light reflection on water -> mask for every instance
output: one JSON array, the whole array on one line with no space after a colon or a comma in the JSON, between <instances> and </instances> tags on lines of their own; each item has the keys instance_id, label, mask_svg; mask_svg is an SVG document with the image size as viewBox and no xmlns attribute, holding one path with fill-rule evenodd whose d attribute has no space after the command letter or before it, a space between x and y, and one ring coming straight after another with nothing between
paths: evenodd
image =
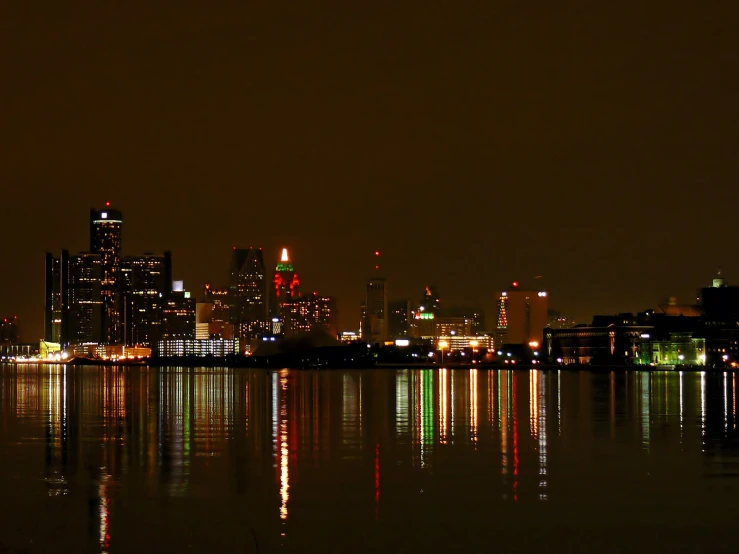
<instances>
[{"instance_id":1,"label":"light reflection on water","mask_svg":"<svg viewBox=\"0 0 739 554\"><path fill-rule=\"evenodd\" d=\"M588 529L634 529L634 533L620 531L611 539L625 548L645 545L637 541L639 526L666 526L673 531L648 548L660 550L720 546L739 490L739 447L736 423L736 375L732 373L646 373L455 370L279 371L214 369L68 368L61 366L3 366L0 375L0 479L4 500L0 523L0 551L22 549L115 552L170 550L213 551L334 550L440 551L489 545L492 540L526 550L541 540L554 541L553 551L589 550ZM704 531L700 534L680 525L687 516Z\"/></svg>"}]
</instances>

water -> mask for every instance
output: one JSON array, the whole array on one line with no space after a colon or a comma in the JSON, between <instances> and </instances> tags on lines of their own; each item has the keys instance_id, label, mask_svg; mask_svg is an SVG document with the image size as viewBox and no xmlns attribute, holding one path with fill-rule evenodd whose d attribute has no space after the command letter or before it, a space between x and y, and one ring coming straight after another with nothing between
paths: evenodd
<instances>
[{"instance_id":1,"label":"water","mask_svg":"<svg viewBox=\"0 0 739 554\"><path fill-rule=\"evenodd\" d=\"M0 552L477 552L481 551L596 552L737 552L739 544L734 532L739 490L739 448L736 407L737 377L735 373L615 373L457 370L279 371L228 369L71 368L29 365L0 367Z\"/></svg>"}]
</instances>

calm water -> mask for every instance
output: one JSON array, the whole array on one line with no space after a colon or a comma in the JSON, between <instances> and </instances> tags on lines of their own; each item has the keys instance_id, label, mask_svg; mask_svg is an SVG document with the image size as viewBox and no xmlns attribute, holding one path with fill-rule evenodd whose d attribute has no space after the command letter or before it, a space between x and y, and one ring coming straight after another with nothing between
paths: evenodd
<instances>
[{"instance_id":1,"label":"calm water","mask_svg":"<svg viewBox=\"0 0 739 554\"><path fill-rule=\"evenodd\" d=\"M738 552L739 452L736 405L737 377L734 373L611 373L465 370L279 371L212 369L83 368L74 370L56 366L0 367L0 552L474 552L483 551L594 552Z\"/></svg>"}]
</instances>

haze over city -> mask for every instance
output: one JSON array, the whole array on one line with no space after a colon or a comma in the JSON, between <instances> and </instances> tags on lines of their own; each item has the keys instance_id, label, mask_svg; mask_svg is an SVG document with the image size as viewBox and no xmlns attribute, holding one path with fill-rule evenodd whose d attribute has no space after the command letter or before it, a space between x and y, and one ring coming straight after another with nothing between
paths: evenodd
<instances>
[{"instance_id":1,"label":"haze over city","mask_svg":"<svg viewBox=\"0 0 739 554\"><path fill-rule=\"evenodd\" d=\"M553 307L584 322L594 313L645 309L671 295L689 302L721 265L728 280L739 280L733 213L737 200L737 122L736 3L718 2L703 10L689 2L597 4L576 2L565 10L549 3L476 2L424 5L375 2L367 6L320 2L279 8L271 5L204 7L191 1L145 7L105 3L93 7L5 5L0 20L0 57L4 75L0 169L5 207L0 223L7 270L0 274L0 306L6 315L17 314L28 339L42 336L43 252L87 248L86 210L108 200L125 213L124 252L173 251L175 275L192 290L225 277L231 247L261 246L276 259L280 248L288 245L306 286L336 295L346 324L357 318L373 250L382 250L391 297L415 297L426 283L437 283L445 303L494 305L493 290L543 274Z\"/></svg>"}]
</instances>

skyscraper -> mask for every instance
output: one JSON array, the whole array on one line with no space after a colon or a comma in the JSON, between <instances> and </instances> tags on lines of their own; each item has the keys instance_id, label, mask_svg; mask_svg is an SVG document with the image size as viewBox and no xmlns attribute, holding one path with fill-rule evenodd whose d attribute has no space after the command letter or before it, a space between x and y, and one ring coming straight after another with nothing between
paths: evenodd
<instances>
[{"instance_id":1,"label":"skyscraper","mask_svg":"<svg viewBox=\"0 0 739 554\"><path fill-rule=\"evenodd\" d=\"M281 304L297 299L300 295L299 289L300 285L299 278L289 257L287 248L283 248L281 255L280 262L276 265L272 281L271 310L273 315L279 316Z\"/></svg>"},{"instance_id":2,"label":"skyscraper","mask_svg":"<svg viewBox=\"0 0 739 554\"><path fill-rule=\"evenodd\" d=\"M375 270L376 274L367 282L362 325L362 339L370 343L382 342L388 338L389 324L388 301L386 281L384 277L379 277L380 266L379 261L380 255L380 251L375 251Z\"/></svg>"},{"instance_id":3,"label":"skyscraper","mask_svg":"<svg viewBox=\"0 0 739 554\"><path fill-rule=\"evenodd\" d=\"M102 258L99 254L89 253L82 253L71 255L63 249L61 259L61 333L61 342L63 346L98 343L102 342L103 332L104 306L102 291Z\"/></svg>"},{"instance_id":4,"label":"skyscraper","mask_svg":"<svg viewBox=\"0 0 739 554\"><path fill-rule=\"evenodd\" d=\"M366 287L366 303L365 320L362 330L364 340L370 343L382 342L388 338L388 302L386 280L382 277L374 277L369 280Z\"/></svg>"},{"instance_id":5,"label":"skyscraper","mask_svg":"<svg viewBox=\"0 0 739 554\"><path fill-rule=\"evenodd\" d=\"M265 266L262 249L248 248L250 249L234 249L230 269L229 292L230 314L232 321L237 327L238 333L241 338L251 338L266 329L267 315L267 287Z\"/></svg>"},{"instance_id":6,"label":"skyscraper","mask_svg":"<svg viewBox=\"0 0 739 554\"><path fill-rule=\"evenodd\" d=\"M61 288L61 260L50 253L46 253L45 270L45 303L44 326L44 341L51 342L57 343L61 342L62 307Z\"/></svg>"},{"instance_id":7,"label":"skyscraper","mask_svg":"<svg viewBox=\"0 0 739 554\"><path fill-rule=\"evenodd\" d=\"M122 212L110 208L107 202L106 207L100 210L90 209L90 252L101 256L102 279L101 284L101 290L104 308L102 342L109 344L116 344L123 340L122 328L121 307L120 272L122 237Z\"/></svg>"},{"instance_id":8,"label":"skyscraper","mask_svg":"<svg viewBox=\"0 0 739 554\"><path fill-rule=\"evenodd\" d=\"M543 339L543 330L548 324L548 295L546 291L527 290L519 289L519 282L513 282L510 289L497 294L497 317L496 344L528 344L533 342L542 343Z\"/></svg>"},{"instance_id":9,"label":"skyscraper","mask_svg":"<svg viewBox=\"0 0 739 554\"><path fill-rule=\"evenodd\" d=\"M122 324L125 344L130 346L137 345L152 347L157 345L162 333L162 322L164 305L170 295L172 286L172 265L170 252L165 252L162 256L148 253L138 256L129 256L122 258L121 262Z\"/></svg>"}]
</instances>

